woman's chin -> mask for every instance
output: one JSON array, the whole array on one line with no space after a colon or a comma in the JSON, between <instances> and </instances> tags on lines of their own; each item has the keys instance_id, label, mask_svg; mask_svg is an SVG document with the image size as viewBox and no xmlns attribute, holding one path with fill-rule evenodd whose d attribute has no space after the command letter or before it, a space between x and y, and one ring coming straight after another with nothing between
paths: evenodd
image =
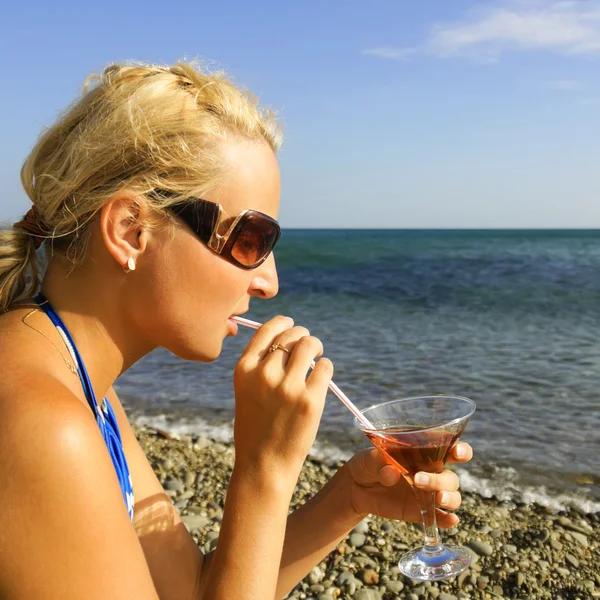
<instances>
[{"instance_id":1,"label":"woman's chin","mask_svg":"<svg viewBox=\"0 0 600 600\"><path fill-rule=\"evenodd\" d=\"M181 346L176 349L172 348L167 349L183 360L208 363L214 361L220 356L222 349L222 340L221 343L217 343L209 346L208 344L201 347L189 345L190 346Z\"/></svg>"}]
</instances>

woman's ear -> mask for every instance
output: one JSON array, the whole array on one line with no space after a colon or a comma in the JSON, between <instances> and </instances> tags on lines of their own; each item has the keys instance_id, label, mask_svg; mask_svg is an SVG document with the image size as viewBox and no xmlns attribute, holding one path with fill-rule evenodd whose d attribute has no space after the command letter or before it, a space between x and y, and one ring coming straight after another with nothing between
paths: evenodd
<instances>
[{"instance_id":1,"label":"woman's ear","mask_svg":"<svg viewBox=\"0 0 600 600\"><path fill-rule=\"evenodd\" d=\"M135 268L135 264L140 256L145 251L147 243L147 231L144 227L144 219L147 215L149 210L144 200L132 192L122 191L111 197L101 210L100 219L100 227L102 238L106 247L117 263L126 270L132 270L131 265Z\"/></svg>"}]
</instances>

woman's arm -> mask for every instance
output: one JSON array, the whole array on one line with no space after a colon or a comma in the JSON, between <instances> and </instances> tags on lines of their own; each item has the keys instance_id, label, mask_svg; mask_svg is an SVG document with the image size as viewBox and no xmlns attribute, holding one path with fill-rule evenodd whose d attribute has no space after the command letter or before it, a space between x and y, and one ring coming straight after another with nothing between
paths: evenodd
<instances>
[{"instance_id":1,"label":"woman's arm","mask_svg":"<svg viewBox=\"0 0 600 600\"><path fill-rule=\"evenodd\" d=\"M360 515L353 509L349 500L352 483L347 470L343 468L338 471L320 491L288 517L285 541L280 570L276 598L282 598L294 587L320 562L328 555L347 534L365 515Z\"/></svg>"}]
</instances>

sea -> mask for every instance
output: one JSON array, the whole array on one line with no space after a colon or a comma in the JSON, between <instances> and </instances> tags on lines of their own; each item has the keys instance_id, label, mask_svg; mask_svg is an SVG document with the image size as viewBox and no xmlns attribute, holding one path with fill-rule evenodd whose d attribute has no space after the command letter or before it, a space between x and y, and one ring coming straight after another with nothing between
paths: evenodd
<instances>
[{"instance_id":1,"label":"sea","mask_svg":"<svg viewBox=\"0 0 600 600\"><path fill-rule=\"evenodd\" d=\"M474 447L474 461L459 468L462 489L512 502L535 502L559 510L573 505L586 512L600 512L600 230L331 230L284 230L275 253L281 290L273 300L253 300L247 317L260 322L279 314L289 315L320 339L335 368L334 381L359 408L402 397L439 394L463 395L473 399L478 406L462 438ZM208 364L183 361L161 348L146 357L119 378L116 386L132 421L180 434L189 433L230 441L234 411L233 368L253 332L241 327L237 337L226 339L220 359ZM369 443L353 425L352 415L333 394L329 394L313 454L324 460L346 459Z\"/></svg>"}]
</instances>

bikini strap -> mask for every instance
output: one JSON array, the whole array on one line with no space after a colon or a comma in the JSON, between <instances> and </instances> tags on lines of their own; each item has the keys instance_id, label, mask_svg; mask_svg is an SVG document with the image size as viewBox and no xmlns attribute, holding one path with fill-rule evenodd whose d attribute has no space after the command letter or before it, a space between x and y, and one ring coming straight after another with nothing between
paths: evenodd
<instances>
[{"instance_id":1,"label":"bikini strap","mask_svg":"<svg viewBox=\"0 0 600 600\"><path fill-rule=\"evenodd\" d=\"M35 300L54 325L61 336L71 355L77 366L79 376L85 396L95 416L98 417L99 411L95 394L85 366L73 339L66 326L63 321L54 308L44 295L40 292L35 298Z\"/></svg>"}]
</instances>

